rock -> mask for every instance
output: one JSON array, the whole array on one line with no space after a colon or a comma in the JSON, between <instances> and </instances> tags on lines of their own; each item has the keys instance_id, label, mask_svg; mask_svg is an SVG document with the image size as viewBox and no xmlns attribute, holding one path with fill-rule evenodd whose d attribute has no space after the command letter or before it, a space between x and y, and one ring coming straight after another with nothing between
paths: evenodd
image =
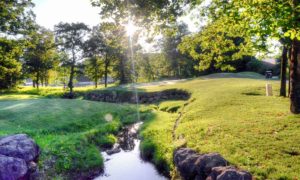
<instances>
[{"instance_id":1,"label":"rock","mask_svg":"<svg viewBox=\"0 0 300 180\"><path fill-rule=\"evenodd\" d=\"M227 166L228 164L228 162L219 154L215 153L211 153L209 154L205 154L200 156L195 163L197 171L198 176L200 176L200 178L204 179L211 173L212 169L212 168L220 166Z\"/></svg>"},{"instance_id":2,"label":"rock","mask_svg":"<svg viewBox=\"0 0 300 180\"><path fill-rule=\"evenodd\" d=\"M28 179L28 173L29 173L27 165L25 161L25 160L19 158L4 156L6 155L0 155L0 179L3 180L9 180L24 179Z\"/></svg>"},{"instance_id":3,"label":"rock","mask_svg":"<svg viewBox=\"0 0 300 180\"><path fill-rule=\"evenodd\" d=\"M115 154L121 152L121 149L119 144L117 143L115 144L114 145L111 149L110 149L105 152L109 155Z\"/></svg>"},{"instance_id":4,"label":"rock","mask_svg":"<svg viewBox=\"0 0 300 180\"><path fill-rule=\"evenodd\" d=\"M213 168L211 173L207 178L207 180L252 180L252 176L249 172L236 169L237 168L230 166L226 166L228 167L215 167Z\"/></svg>"},{"instance_id":5,"label":"rock","mask_svg":"<svg viewBox=\"0 0 300 180\"><path fill-rule=\"evenodd\" d=\"M38 168L36 163L38 159L40 152L38 145L34 141L34 140L30 138L25 134L19 134L15 135L7 136L0 138L0 180L14 180L19 179L17 180L38 179Z\"/></svg>"},{"instance_id":6,"label":"rock","mask_svg":"<svg viewBox=\"0 0 300 180\"><path fill-rule=\"evenodd\" d=\"M38 160L39 152L39 148L35 142L25 134L18 134L16 135L8 136L0 138L0 154L12 157L23 159L27 164L32 161L36 162Z\"/></svg>"},{"instance_id":7,"label":"rock","mask_svg":"<svg viewBox=\"0 0 300 180\"><path fill-rule=\"evenodd\" d=\"M187 148L180 148L174 152L174 162L181 175L184 179L195 179L204 180L211 172L212 168L220 166L226 166L228 163L222 156L216 153L204 154L199 154L195 151Z\"/></svg>"},{"instance_id":8,"label":"rock","mask_svg":"<svg viewBox=\"0 0 300 180\"><path fill-rule=\"evenodd\" d=\"M115 154L121 152L121 149L119 148L115 148L108 150L105 152L109 155Z\"/></svg>"},{"instance_id":9,"label":"rock","mask_svg":"<svg viewBox=\"0 0 300 180\"><path fill-rule=\"evenodd\" d=\"M197 173L195 163L198 157L195 151L185 148L183 148L176 151L175 150L174 157L174 162L181 175L184 179L193 179L196 177Z\"/></svg>"}]
</instances>

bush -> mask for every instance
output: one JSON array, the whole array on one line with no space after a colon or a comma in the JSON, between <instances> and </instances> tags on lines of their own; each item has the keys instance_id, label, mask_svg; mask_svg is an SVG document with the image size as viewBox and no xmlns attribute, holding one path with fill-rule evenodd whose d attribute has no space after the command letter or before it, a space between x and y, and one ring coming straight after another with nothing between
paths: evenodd
<instances>
[{"instance_id":1,"label":"bush","mask_svg":"<svg viewBox=\"0 0 300 180\"><path fill-rule=\"evenodd\" d=\"M110 123L105 125L99 128L95 129L92 130L86 133L85 136L87 138L88 142L96 145L102 148L110 148L117 142L117 138L113 135L116 134L118 132L121 127L121 126L120 122L112 122Z\"/></svg>"},{"instance_id":2,"label":"bush","mask_svg":"<svg viewBox=\"0 0 300 180\"><path fill-rule=\"evenodd\" d=\"M63 172L61 173L72 171L87 171L94 168L102 168L103 166L103 159L99 152L99 151L95 145L91 144L89 144L87 140L83 137L80 137L76 136L62 142L53 142L55 143L54 148L50 152L55 158L56 159L55 164L55 169L59 172Z\"/></svg>"},{"instance_id":3,"label":"bush","mask_svg":"<svg viewBox=\"0 0 300 180\"><path fill-rule=\"evenodd\" d=\"M275 75L277 75L278 71L278 66L275 65L267 62L258 60L257 59L254 59L250 60L247 64L247 71L251 71L256 72L260 74L264 75L267 70L272 70Z\"/></svg>"}]
</instances>

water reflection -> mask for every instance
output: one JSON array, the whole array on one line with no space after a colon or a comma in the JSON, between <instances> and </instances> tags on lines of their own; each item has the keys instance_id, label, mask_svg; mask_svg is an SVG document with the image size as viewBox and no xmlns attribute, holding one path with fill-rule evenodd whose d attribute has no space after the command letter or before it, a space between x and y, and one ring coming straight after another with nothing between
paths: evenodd
<instances>
[{"instance_id":1,"label":"water reflection","mask_svg":"<svg viewBox=\"0 0 300 180\"><path fill-rule=\"evenodd\" d=\"M135 145L133 150L131 151L124 151L122 148L120 153L118 153L111 155L107 155L107 153L106 152L102 152L102 154L105 160L105 166L104 175L100 176L94 180L103 180L101 179L110 180L164 180L168 179L159 174L155 168L151 163L143 161L140 157L140 149L139 151L140 140L136 139L134 141Z\"/></svg>"}]
</instances>

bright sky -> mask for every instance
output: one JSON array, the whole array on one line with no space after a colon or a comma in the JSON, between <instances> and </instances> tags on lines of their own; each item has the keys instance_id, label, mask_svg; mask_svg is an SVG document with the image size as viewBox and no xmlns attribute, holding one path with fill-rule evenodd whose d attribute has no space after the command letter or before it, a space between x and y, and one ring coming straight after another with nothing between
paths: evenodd
<instances>
[{"instance_id":1,"label":"bright sky","mask_svg":"<svg viewBox=\"0 0 300 180\"><path fill-rule=\"evenodd\" d=\"M76 22L83 22L91 27L96 25L100 23L100 14L99 16L100 9L97 7L92 7L90 0L32 0L35 5L33 10L36 15L36 20L38 24L54 31L54 26L60 22L69 22L67 23ZM180 18L180 20L188 24L190 32L194 32L199 30L199 25L195 25L193 18L197 17L195 13L198 10L194 10L185 16ZM156 51L152 43L147 43L145 38L142 38L138 41L143 45L143 49L148 52ZM159 39L160 36L156 38Z\"/></svg>"},{"instance_id":2,"label":"bright sky","mask_svg":"<svg viewBox=\"0 0 300 180\"><path fill-rule=\"evenodd\" d=\"M34 9L36 16L37 23L47 28L51 29L55 28L53 27L60 22L83 22L90 26L95 26L100 22L99 9L100 8L92 7L90 0L32 0L36 5Z\"/></svg>"},{"instance_id":3,"label":"bright sky","mask_svg":"<svg viewBox=\"0 0 300 180\"><path fill-rule=\"evenodd\" d=\"M92 7L90 0L32 0L35 4L34 10L36 17L37 23L45 27L53 30L54 25L58 24L60 22L83 22L90 26L94 26L100 23L99 8L97 7ZM180 19L189 25L190 31L194 32L198 30L198 27L192 23L191 17L195 15L187 16Z\"/></svg>"}]
</instances>

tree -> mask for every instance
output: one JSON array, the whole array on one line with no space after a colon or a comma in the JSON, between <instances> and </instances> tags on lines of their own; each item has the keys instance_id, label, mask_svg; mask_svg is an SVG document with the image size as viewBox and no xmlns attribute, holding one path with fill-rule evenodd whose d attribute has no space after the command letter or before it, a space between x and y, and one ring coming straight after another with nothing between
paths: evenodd
<instances>
[{"instance_id":1,"label":"tree","mask_svg":"<svg viewBox=\"0 0 300 180\"><path fill-rule=\"evenodd\" d=\"M84 62L84 69L85 73L89 78L93 80L95 84L95 88L96 88L98 87L98 83L101 78L102 78L103 74L103 60L99 57L93 57L86 59Z\"/></svg>"},{"instance_id":2,"label":"tree","mask_svg":"<svg viewBox=\"0 0 300 180\"><path fill-rule=\"evenodd\" d=\"M213 0L204 14L210 18L210 20L214 20L226 17L227 20L223 22L223 28L227 29L237 24L241 25L247 29L248 36L254 38L258 41L263 42L268 37L275 37L279 39L286 37L289 37L292 41L290 44L291 49L290 68L290 93L291 107L290 105L291 112L296 114L300 113L300 63L296 62L299 56L300 26L299 0L293 0L289 1L283 0L275 1L271 0L249 1L244 0L228 1L223 1ZM193 5L196 5L204 1L193 0L189 2Z\"/></svg>"},{"instance_id":3,"label":"tree","mask_svg":"<svg viewBox=\"0 0 300 180\"><path fill-rule=\"evenodd\" d=\"M33 21L33 13L31 9L33 5L30 0L21 0L23 1L15 0L8 1L1 1L0 4L0 89L5 88L10 88L16 86L17 82L21 79L21 64L20 59L23 54L23 50L26 45L26 41L23 36L28 34L31 30ZM9 35L23 35L19 38L10 38Z\"/></svg>"},{"instance_id":4,"label":"tree","mask_svg":"<svg viewBox=\"0 0 300 180\"><path fill-rule=\"evenodd\" d=\"M106 22L101 24L99 28L99 33L100 31L103 41L104 54L105 66L105 72L108 72L109 65L110 67L111 65L115 73L114 75L120 82L120 84L125 84L131 81L131 77L129 61L128 56L129 58L129 51L130 51L128 38L127 38L126 34L125 27L118 23L116 23ZM105 73L105 80L105 84L107 84L107 73ZM134 44L132 48L136 48Z\"/></svg>"},{"instance_id":5,"label":"tree","mask_svg":"<svg viewBox=\"0 0 300 180\"><path fill-rule=\"evenodd\" d=\"M172 73L170 76L175 77L190 77L193 73L194 75L194 63L192 59L179 51L178 46L182 41L183 37L184 37L191 33L188 31L188 27L187 24L183 23L177 23L175 24L165 28L162 44L161 46L167 60L170 61L170 65L168 71Z\"/></svg>"},{"instance_id":6,"label":"tree","mask_svg":"<svg viewBox=\"0 0 300 180\"><path fill-rule=\"evenodd\" d=\"M292 23L293 29L294 31L291 30L290 37L292 40L292 46L290 64L290 94L291 104L290 108L292 113L299 114L300 114L300 65L299 61L300 57L300 16L299 9L300 1L298 0L293 0L292 9L293 7L293 19Z\"/></svg>"},{"instance_id":7,"label":"tree","mask_svg":"<svg viewBox=\"0 0 300 180\"><path fill-rule=\"evenodd\" d=\"M87 64L93 65L91 64L98 65L104 65L104 75L105 87L107 87L107 82L109 70L109 68L113 59L113 46L112 48L109 39L113 38L108 36L110 35L108 34L110 30L111 29L106 29L108 24L103 23L102 26L97 26L93 28L90 38L87 41L85 45L85 56L90 58L89 59L89 63ZM98 74L91 78L95 80L101 78L100 73L96 73ZM97 67L97 68L93 70L98 72L98 71L102 67ZM92 74L89 73L90 78ZM90 67L88 71L91 71ZM113 36L112 33L110 36ZM99 61L103 61L104 62L99 62Z\"/></svg>"},{"instance_id":8,"label":"tree","mask_svg":"<svg viewBox=\"0 0 300 180\"><path fill-rule=\"evenodd\" d=\"M57 56L56 47L54 39L54 34L50 31L42 27L37 27L37 31L30 34L29 39L29 45L26 50L24 58L25 61L24 66L26 72L30 74L34 82L33 84L38 88L39 88L40 83L48 85L49 74L49 70L54 68L55 62L56 60L57 62Z\"/></svg>"},{"instance_id":9,"label":"tree","mask_svg":"<svg viewBox=\"0 0 300 180\"><path fill-rule=\"evenodd\" d=\"M31 9L34 5L31 0L11 0L7 1L1 1L0 4L0 32L2 33L15 35L18 34L25 34L33 27L33 23L34 15Z\"/></svg>"},{"instance_id":10,"label":"tree","mask_svg":"<svg viewBox=\"0 0 300 180\"><path fill-rule=\"evenodd\" d=\"M179 48L182 53L186 53L190 55L193 59L199 61L198 70L202 71L210 69L216 70L229 71L235 71L236 69L232 62L238 61L242 59L247 56L251 56L253 53L253 47L249 37L244 37L244 29L239 26L235 26L226 30L221 28L224 21L221 19L212 22L203 28L200 32L184 38L181 44L179 44Z\"/></svg>"},{"instance_id":11,"label":"tree","mask_svg":"<svg viewBox=\"0 0 300 180\"><path fill-rule=\"evenodd\" d=\"M75 70L77 62L83 59L83 55L84 39L85 35L89 32L89 30L88 26L83 23L59 23L59 24L55 26L56 39L59 49L64 52L70 57L68 65L70 66L70 73L68 85L70 92L70 97L72 97L74 85L73 82L75 74Z\"/></svg>"},{"instance_id":12,"label":"tree","mask_svg":"<svg viewBox=\"0 0 300 180\"><path fill-rule=\"evenodd\" d=\"M97 6L101 7L100 13L103 18L114 18L115 22L119 22L126 18L130 17L136 20L136 23L139 23L140 26L144 26L148 27L153 24L158 25L158 24L163 25L172 22L176 22L176 17L182 14L184 10L182 7L188 2L184 0L169 1L165 0L153 0L149 1L141 0L123 0L125 1L115 0L106 1L100 0L91 0L93 6Z\"/></svg>"},{"instance_id":13,"label":"tree","mask_svg":"<svg viewBox=\"0 0 300 180\"><path fill-rule=\"evenodd\" d=\"M15 40L11 40L4 38L0 38L0 89L12 88L16 85L18 81L21 77L21 71L22 67L20 62L19 59L23 53L23 49L21 45L20 47L19 41Z\"/></svg>"},{"instance_id":14,"label":"tree","mask_svg":"<svg viewBox=\"0 0 300 180\"><path fill-rule=\"evenodd\" d=\"M280 96L286 97L286 84L287 80L286 75L287 71L288 55L287 57L288 53L288 48L285 46L283 46L281 59L281 63L279 64L281 64L280 77L281 81L280 90Z\"/></svg>"}]
</instances>

